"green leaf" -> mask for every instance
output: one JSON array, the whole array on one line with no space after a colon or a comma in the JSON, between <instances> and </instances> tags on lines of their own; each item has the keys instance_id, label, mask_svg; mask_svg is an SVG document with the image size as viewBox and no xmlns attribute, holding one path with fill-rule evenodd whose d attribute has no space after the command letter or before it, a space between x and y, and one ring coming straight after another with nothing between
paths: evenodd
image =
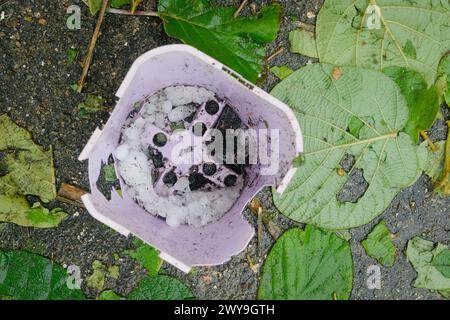
<instances>
[{"instance_id":1,"label":"green leaf","mask_svg":"<svg viewBox=\"0 0 450 320\"><path fill-rule=\"evenodd\" d=\"M440 243L435 244L431 241L426 240L416 236L410 240L408 242L406 254L409 261L410 261L417 273L417 278L413 281L413 286L417 288L423 288L440 291L443 295L445 292L450 293L450 277L448 277L448 272L450 264L448 251L448 247ZM443 256L439 256L444 252L446 252Z\"/></svg>"},{"instance_id":2,"label":"green leaf","mask_svg":"<svg viewBox=\"0 0 450 320\"><path fill-rule=\"evenodd\" d=\"M67 63L69 64L73 64L76 60L78 53L77 55L77 51L73 48L69 48L67 51Z\"/></svg>"},{"instance_id":3,"label":"green leaf","mask_svg":"<svg viewBox=\"0 0 450 320\"><path fill-rule=\"evenodd\" d=\"M287 77L294 72L288 67L285 65L284 65L280 67L276 66L272 67L270 70L273 74L281 80L285 79Z\"/></svg>"},{"instance_id":4,"label":"green leaf","mask_svg":"<svg viewBox=\"0 0 450 320\"><path fill-rule=\"evenodd\" d=\"M403 129L415 142L419 142L419 133L430 128L435 119L440 107L439 99L435 86L428 88L426 82L420 74L412 70L403 67L391 66L383 70L383 72L396 82L407 102L409 113L408 121Z\"/></svg>"},{"instance_id":5,"label":"green leaf","mask_svg":"<svg viewBox=\"0 0 450 320\"><path fill-rule=\"evenodd\" d=\"M400 190L412 184L417 177L418 167L416 147L407 134L399 132L405 125L408 115L406 103L397 86L391 79L379 72L349 67L343 68L340 77L335 81L332 76L333 66L326 64L313 64L298 70L275 87L272 94L290 106L293 110L300 124L304 137L304 161L283 194L273 193L274 203L283 214L294 220L331 229L346 229L364 225L383 212ZM338 201L337 196L344 187L349 177L357 169L363 171L363 176L369 187L356 203ZM339 175L336 169L340 167L341 158L351 154L356 162L348 175ZM353 116L364 123L357 138L349 132L349 126Z\"/></svg>"},{"instance_id":6,"label":"green leaf","mask_svg":"<svg viewBox=\"0 0 450 320\"><path fill-rule=\"evenodd\" d=\"M34 203L30 210L26 213L26 218L21 225L26 225L27 221L31 221L30 226L41 228L49 228L58 226L61 221L67 217L67 213L63 212L62 208L55 208L51 210L51 211L44 207L39 203Z\"/></svg>"},{"instance_id":7,"label":"green leaf","mask_svg":"<svg viewBox=\"0 0 450 320\"><path fill-rule=\"evenodd\" d=\"M5 175L9 176L21 194L28 195L34 195L40 197L42 201L47 202L54 199L56 195L55 179L52 154L52 150L46 151L32 141L30 133L16 124L6 115L0 115L0 167L3 173L2 179Z\"/></svg>"},{"instance_id":8,"label":"green leaf","mask_svg":"<svg viewBox=\"0 0 450 320\"><path fill-rule=\"evenodd\" d=\"M423 171L431 178L433 182L441 181L440 180L444 170L444 161L445 141L439 141L434 143L438 146L438 150L435 152L432 151L427 141L424 141L419 145L418 150L419 166L421 170L419 174Z\"/></svg>"},{"instance_id":9,"label":"green leaf","mask_svg":"<svg viewBox=\"0 0 450 320\"><path fill-rule=\"evenodd\" d=\"M98 291L102 291L104 287L105 281L107 276L113 279L118 279L120 275L118 266L108 266L108 267L98 260L94 260L92 264L93 273L86 279L86 285L89 287Z\"/></svg>"},{"instance_id":10,"label":"green leaf","mask_svg":"<svg viewBox=\"0 0 450 320\"><path fill-rule=\"evenodd\" d=\"M362 241L362 244L365 249L367 254L378 261L384 266L389 267L394 264L395 260L396 249L392 242L391 235L388 229L385 225L386 221L382 221L375 226L366 239Z\"/></svg>"},{"instance_id":11,"label":"green leaf","mask_svg":"<svg viewBox=\"0 0 450 320\"><path fill-rule=\"evenodd\" d=\"M315 300L348 299L351 293L353 276L351 251L348 243L331 232L323 230L307 225L304 230L293 228L285 232L277 241L269 253L264 265L258 295L258 299L284 299Z\"/></svg>"},{"instance_id":12,"label":"green leaf","mask_svg":"<svg viewBox=\"0 0 450 320\"><path fill-rule=\"evenodd\" d=\"M83 2L87 5L88 5L91 15L95 16L98 12L100 9L102 5L102 0L83 0Z\"/></svg>"},{"instance_id":13,"label":"green leaf","mask_svg":"<svg viewBox=\"0 0 450 320\"><path fill-rule=\"evenodd\" d=\"M450 278L450 250L447 248L435 256L432 261L432 265L443 275L447 278Z\"/></svg>"},{"instance_id":14,"label":"green leaf","mask_svg":"<svg viewBox=\"0 0 450 320\"><path fill-rule=\"evenodd\" d=\"M146 277L139 283L138 287L131 292L128 297L128 300L188 300L194 298L192 293L189 288L184 285L183 283L176 279L168 276L159 275L155 277Z\"/></svg>"},{"instance_id":15,"label":"green leaf","mask_svg":"<svg viewBox=\"0 0 450 320\"><path fill-rule=\"evenodd\" d=\"M438 87L439 94L443 96L447 106L450 106L450 53L447 53L447 54L443 56L439 64L438 69L438 73L441 78L443 83L442 85L442 89L440 91Z\"/></svg>"},{"instance_id":16,"label":"green leaf","mask_svg":"<svg viewBox=\"0 0 450 320\"><path fill-rule=\"evenodd\" d=\"M114 164L107 164L109 165L104 165L102 168L103 171L105 176L105 180L108 182L115 182L117 179L116 175L115 170Z\"/></svg>"},{"instance_id":17,"label":"green leaf","mask_svg":"<svg viewBox=\"0 0 450 320\"><path fill-rule=\"evenodd\" d=\"M381 70L390 66L397 66L409 68L418 72L423 75L428 85L432 85L436 78L437 67L440 59L450 48L450 3L446 1L417 1L412 4L409 0L326 0L317 18L316 39L318 54L321 62L344 66L348 65Z\"/></svg>"},{"instance_id":18,"label":"green leaf","mask_svg":"<svg viewBox=\"0 0 450 320\"><path fill-rule=\"evenodd\" d=\"M85 100L78 105L78 116L84 118L88 117L90 115L89 114L101 111L108 111L108 107L106 105L105 107L106 100L102 97L97 95L89 94L88 94Z\"/></svg>"},{"instance_id":19,"label":"green leaf","mask_svg":"<svg viewBox=\"0 0 450 320\"><path fill-rule=\"evenodd\" d=\"M124 300L126 299L122 297L117 294L112 290L105 290L98 295L97 300Z\"/></svg>"},{"instance_id":20,"label":"green leaf","mask_svg":"<svg viewBox=\"0 0 450 320\"><path fill-rule=\"evenodd\" d=\"M47 151L32 141L30 133L16 124L6 115L0 115L0 222L10 222L25 226L48 227L57 225L65 216L58 208L50 211L37 204L31 209L25 195L33 195L39 197L44 202L48 202L56 197L55 179L52 154L51 150Z\"/></svg>"},{"instance_id":21,"label":"green leaf","mask_svg":"<svg viewBox=\"0 0 450 320\"><path fill-rule=\"evenodd\" d=\"M304 56L315 58L318 58L318 55L316 46L316 42L314 33L301 29L299 30L294 30L289 33L290 49L291 52L298 53Z\"/></svg>"},{"instance_id":22,"label":"green leaf","mask_svg":"<svg viewBox=\"0 0 450 320\"><path fill-rule=\"evenodd\" d=\"M264 44L275 40L278 31L282 9L281 5L274 4L263 7L259 13L248 17L233 17L236 7L213 7L208 0L160 0L158 4L158 11L164 22L164 27L167 34L177 38L188 44L193 46L218 60L234 70L250 81L255 82L261 76L265 62L265 53Z\"/></svg>"},{"instance_id":23,"label":"green leaf","mask_svg":"<svg viewBox=\"0 0 450 320\"><path fill-rule=\"evenodd\" d=\"M146 244L140 239L136 239L132 242L137 248L134 250L128 250L123 253L128 255L134 259L145 268L150 276L155 276L157 275L162 264L162 260L159 257L159 251L150 246Z\"/></svg>"},{"instance_id":24,"label":"green leaf","mask_svg":"<svg viewBox=\"0 0 450 320\"><path fill-rule=\"evenodd\" d=\"M0 251L0 296L7 296L22 300L62 300L85 299L84 295L80 289L68 289L67 282L69 277L65 269L61 266L52 262L48 259L38 255L22 251Z\"/></svg>"}]
</instances>

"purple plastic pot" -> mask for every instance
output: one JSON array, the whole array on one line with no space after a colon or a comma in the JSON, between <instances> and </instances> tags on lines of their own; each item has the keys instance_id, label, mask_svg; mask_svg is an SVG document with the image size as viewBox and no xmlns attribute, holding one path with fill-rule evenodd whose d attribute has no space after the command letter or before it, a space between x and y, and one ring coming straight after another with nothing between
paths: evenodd
<instances>
[{"instance_id":1,"label":"purple plastic pot","mask_svg":"<svg viewBox=\"0 0 450 320\"><path fill-rule=\"evenodd\" d=\"M253 228L242 218L241 214L247 203L265 186L275 185L278 192L283 192L296 170L292 165L292 161L302 150L302 138L300 128L294 114L286 105L252 84L219 62L192 47L185 45L168 45L149 51L138 58L132 66L116 94L119 100L103 130L97 128L80 155L79 160L88 160L91 193L83 196L82 200L90 214L98 220L126 236L132 234L161 251L160 257L185 272L189 271L192 266L208 266L222 264L245 248L254 234ZM280 142L279 149L279 170L273 175L261 175L259 165L253 165L248 173L241 195L228 212L219 220L202 227L184 226L172 228L162 219L150 214L136 204L127 191L127 186L120 180L122 191L122 198L115 190L111 190L111 198L109 202L98 189L96 183L100 174L102 163L106 163L108 159L118 145L122 126L136 103L160 89L175 85L194 85L204 87L214 92L222 99L229 101L244 122L255 128L279 129Z\"/></svg>"}]
</instances>

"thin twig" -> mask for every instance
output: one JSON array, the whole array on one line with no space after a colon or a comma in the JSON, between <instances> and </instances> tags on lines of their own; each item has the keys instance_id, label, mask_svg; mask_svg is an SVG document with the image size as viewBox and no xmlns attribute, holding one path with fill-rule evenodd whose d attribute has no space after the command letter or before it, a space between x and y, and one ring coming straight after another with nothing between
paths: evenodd
<instances>
[{"instance_id":1,"label":"thin twig","mask_svg":"<svg viewBox=\"0 0 450 320\"><path fill-rule=\"evenodd\" d=\"M281 47L279 48L272 54L267 58L267 62L271 61L273 59L284 51L284 47Z\"/></svg>"},{"instance_id":2,"label":"thin twig","mask_svg":"<svg viewBox=\"0 0 450 320\"><path fill-rule=\"evenodd\" d=\"M434 144L428 136L426 132L424 131L420 131L420 134L423 139L426 140L430 147L433 152L435 152L440 148L435 144Z\"/></svg>"},{"instance_id":3,"label":"thin twig","mask_svg":"<svg viewBox=\"0 0 450 320\"><path fill-rule=\"evenodd\" d=\"M101 9L99 14L94 32L89 46L87 55L84 61L82 75L78 84L77 93L81 93L82 90L87 77L88 71L93 58L93 54L97 40L99 36L101 26L105 16L106 10L109 4L109 0L103 0Z\"/></svg>"},{"instance_id":4,"label":"thin twig","mask_svg":"<svg viewBox=\"0 0 450 320\"><path fill-rule=\"evenodd\" d=\"M238 17L241 12L245 6L248 2L248 0L243 0L237 10L234 14L235 19L237 17Z\"/></svg>"},{"instance_id":5,"label":"thin twig","mask_svg":"<svg viewBox=\"0 0 450 320\"><path fill-rule=\"evenodd\" d=\"M122 9L110 8L109 7L107 11L108 13L125 15L140 16L146 16L159 17L159 15L157 12L151 11L136 11L132 12L128 10Z\"/></svg>"}]
</instances>

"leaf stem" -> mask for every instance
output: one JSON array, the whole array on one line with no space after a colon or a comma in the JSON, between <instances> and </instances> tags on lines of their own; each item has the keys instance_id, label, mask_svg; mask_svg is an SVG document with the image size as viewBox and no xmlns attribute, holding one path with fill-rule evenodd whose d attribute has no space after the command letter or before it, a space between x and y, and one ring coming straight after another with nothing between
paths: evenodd
<instances>
[{"instance_id":1,"label":"leaf stem","mask_svg":"<svg viewBox=\"0 0 450 320\"><path fill-rule=\"evenodd\" d=\"M318 150L310 152L307 152L303 154L304 156L316 154L327 151L344 148L348 148L357 145L366 144L382 140L386 140L392 138L396 138L398 133L397 132L393 132L388 134L378 136L363 140L360 140L353 142L340 145L336 145L328 148Z\"/></svg>"},{"instance_id":2,"label":"leaf stem","mask_svg":"<svg viewBox=\"0 0 450 320\"><path fill-rule=\"evenodd\" d=\"M105 15L106 10L109 5L109 0L103 0L102 5L97 21L91 41L89 45L88 52L84 61L82 74L78 84L77 93L81 93L88 74L88 71L91 64L96 43L100 33L100 29Z\"/></svg>"},{"instance_id":3,"label":"leaf stem","mask_svg":"<svg viewBox=\"0 0 450 320\"><path fill-rule=\"evenodd\" d=\"M433 143L425 131L420 131L420 136L428 143L430 147L433 152L437 152L439 148L436 144Z\"/></svg>"}]
</instances>

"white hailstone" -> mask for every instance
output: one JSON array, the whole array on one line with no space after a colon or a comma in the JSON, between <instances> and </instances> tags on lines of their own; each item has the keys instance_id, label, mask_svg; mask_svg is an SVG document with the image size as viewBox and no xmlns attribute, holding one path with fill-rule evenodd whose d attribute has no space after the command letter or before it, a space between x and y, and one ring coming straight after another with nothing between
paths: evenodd
<instances>
[{"instance_id":1,"label":"white hailstone","mask_svg":"<svg viewBox=\"0 0 450 320\"><path fill-rule=\"evenodd\" d=\"M157 112L157 105L155 104L146 102L143 106L142 112L146 115L151 115Z\"/></svg>"},{"instance_id":2,"label":"white hailstone","mask_svg":"<svg viewBox=\"0 0 450 320\"><path fill-rule=\"evenodd\" d=\"M182 177L175 183L174 188L174 189L181 192L185 192L189 190L189 179L186 177Z\"/></svg>"},{"instance_id":3,"label":"white hailstone","mask_svg":"<svg viewBox=\"0 0 450 320\"><path fill-rule=\"evenodd\" d=\"M171 101L167 100L163 102L162 107L162 111L167 114L172 110L172 105Z\"/></svg>"},{"instance_id":4,"label":"white hailstone","mask_svg":"<svg viewBox=\"0 0 450 320\"><path fill-rule=\"evenodd\" d=\"M165 115L161 113L157 113L156 115L155 113L155 120L154 122L155 126L156 126L161 129L165 128L166 123L165 122Z\"/></svg>"},{"instance_id":5,"label":"white hailstone","mask_svg":"<svg viewBox=\"0 0 450 320\"><path fill-rule=\"evenodd\" d=\"M214 93L206 89L192 86L173 86L158 92L147 98L138 117L129 120L122 132L122 142L113 152L118 162L118 171L127 185L125 189L134 200L144 209L150 213L165 218L168 225L174 227L184 224L195 226L202 226L220 219L234 204L239 197L243 186L243 181L240 176L235 186L206 191L200 190L190 191L188 177L179 177L173 188L160 184L156 193L151 173L154 168L152 163L147 156L148 145L145 141L145 132L151 131L154 125L162 129L166 127L167 120L174 122L181 121L196 111L194 106L187 105L193 102L199 104L214 98Z\"/></svg>"},{"instance_id":6,"label":"white hailstone","mask_svg":"<svg viewBox=\"0 0 450 320\"><path fill-rule=\"evenodd\" d=\"M127 156L129 151L129 147L127 144L123 144L121 145L120 145L115 149L114 154L115 158L120 161L124 160Z\"/></svg>"},{"instance_id":7,"label":"white hailstone","mask_svg":"<svg viewBox=\"0 0 450 320\"><path fill-rule=\"evenodd\" d=\"M171 110L168 116L169 121L174 122L178 122L188 117L196 110L194 106L188 105L184 105L175 108Z\"/></svg>"},{"instance_id":8,"label":"white hailstone","mask_svg":"<svg viewBox=\"0 0 450 320\"><path fill-rule=\"evenodd\" d=\"M199 104L206 102L211 99L214 99L214 93L204 88L193 86L175 86L164 89L164 93L166 94L168 100L170 100L174 106L184 105L193 102Z\"/></svg>"}]
</instances>

